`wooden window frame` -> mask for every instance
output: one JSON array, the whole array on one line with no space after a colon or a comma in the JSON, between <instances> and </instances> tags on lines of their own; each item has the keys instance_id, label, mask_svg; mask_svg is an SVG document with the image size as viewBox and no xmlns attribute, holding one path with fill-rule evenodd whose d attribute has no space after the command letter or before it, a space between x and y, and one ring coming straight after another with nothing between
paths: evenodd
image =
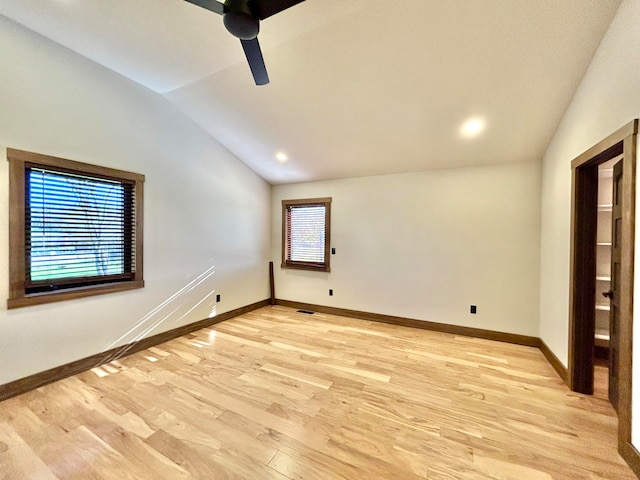
<instances>
[{"instance_id":1,"label":"wooden window frame","mask_svg":"<svg viewBox=\"0 0 640 480\"><path fill-rule=\"evenodd\" d=\"M31 152L14 149L7 149L7 159L9 163L9 297L6 304L9 309L115 292L135 289L144 287L143 272L143 199L144 175ZM98 283L54 291L35 293L27 293L25 220L26 212L25 198L26 192L26 171L32 167L40 167L65 172L129 182L133 184L135 200L134 213L135 223L135 270L130 280L113 283Z\"/></svg>"},{"instance_id":2,"label":"wooden window frame","mask_svg":"<svg viewBox=\"0 0 640 480\"><path fill-rule=\"evenodd\" d=\"M329 197L320 198L287 200L282 200L282 268L326 272L330 272L330 236L331 214L331 205L332 199ZM300 207L309 206L323 206L325 209L325 228L324 251L324 263L311 263L291 261L287 259L289 247L287 240L287 210L292 206Z\"/></svg>"}]
</instances>

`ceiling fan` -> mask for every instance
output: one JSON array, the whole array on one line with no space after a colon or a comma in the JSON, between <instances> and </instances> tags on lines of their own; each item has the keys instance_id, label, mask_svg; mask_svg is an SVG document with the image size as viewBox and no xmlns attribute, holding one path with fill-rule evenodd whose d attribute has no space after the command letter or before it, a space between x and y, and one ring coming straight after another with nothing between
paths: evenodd
<instances>
[{"instance_id":1,"label":"ceiling fan","mask_svg":"<svg viewBox=\"0 0 640 480\"><path fill-rule=\"evenodd\" d=\"M305 0L227 0L223 3L213 0L185 0L188 2L223 16L223 22L226 28L231 34L240 39L243 48L256 84L263 85L270 83L260 46L257 37L259 30L259 22L271 16L297 4Z\"/></svg>"}]
</instances>

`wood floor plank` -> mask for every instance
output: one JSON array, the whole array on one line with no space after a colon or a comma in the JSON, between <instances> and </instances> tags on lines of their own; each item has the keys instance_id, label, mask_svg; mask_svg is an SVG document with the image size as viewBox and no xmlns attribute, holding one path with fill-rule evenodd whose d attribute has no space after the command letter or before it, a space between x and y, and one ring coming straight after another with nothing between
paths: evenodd
<instances>
[{"instance_id":1,"label":"wood floor plank","mask_svg":"<svg viewBox=\"0 0 640 480\"><path fill-rule=\"evenodd\" d=\"M199 447L198 445L191 442L186 443L176 438L163 430L159 430L144 441L150 446L182 468L188 471L197 479L233 479L240 478L229 471L221 464L211 458L211 450L206 448Z\"/></svg>"},{"instance_id":2,"label":"wood floor plank","mask_svg":"<svg viewBox=\"0 0 640 480\"><path fill-rule=\"evenodd\" d=\"M591 397L570 392L536 348L320 314L302 314L288 308L273 306L257 310L0 403L0 480L107 480L294 479L497 480L631 480L636 478L617 453L617 418L606 398L606 387L597 385L597 395ZM596 383L607 377L598 371Z\"/></svg>"},{"instance_id":3,"label":"wood floor plank","mask_svg":"<svg viewBox=\"0 0 640 480\"><path fill-rule=\"evenodd\" d=\"M59 480L44 462L17 433L9 424L0 424L0 480L14 480L18 479L43 480Z\"/></svg>"}]
</instances>

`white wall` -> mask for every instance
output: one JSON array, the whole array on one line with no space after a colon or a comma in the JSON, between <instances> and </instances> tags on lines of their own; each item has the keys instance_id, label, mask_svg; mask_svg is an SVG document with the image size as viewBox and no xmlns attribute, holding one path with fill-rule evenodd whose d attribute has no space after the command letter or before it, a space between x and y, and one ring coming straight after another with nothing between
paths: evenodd
<instances>
[{"instance_id":1,"label":"white wall","mask_svg":"<svg viewBox=\"0 0 640 480\"><path fill-rule=\"evenodd\" d=\"M538 331L540 167L536 162L509 165L454 169L301 184L273 186L272 257L275 267L276 298L438 322L536 336ZM309 272L281 269L281 199L332 197L331 246L336 248L336 255L331 256L331 273ZM468 310L471 304L477 305L478 313L472 316ZM334 296L327 295L330 288L334 289Z\"/></svg>"},{"instance_id":2,"label":"white wall","mask_svg":"<svg viewBox=\"0 0 640 480\"><path fill-rule=\"evenodd\" d=\"M567 365L568 347L568 322L570 230L571 178L570 162L580 154L630 121L640 115L640 57L634 53L640 46L640 30L636 29L640 18L640 3L636 0L625 0L597 52L544 157L543 167L541 255L540 335L563 363Z\"/></svg>"},{"instance_id":3,"label":"white wall","mask_svg":"<svg viewBox=\"0 0 640 480\"><path fill-rule=\"evenodd\" d=\"M12 310L5 309L8 290L8 161L0 161L0 366L0 384L93 354L134 339L146 327L158 322L152 334L209 317L215 305L218 314L268 297L270 186L177 110L166 99L11 22L0 15L0 156L4 157L7 146L146 174L144 223L145 229L144 260L146 285L145 289ZM171 296L208 270L207 279L172 299ZM214 304L211 293L221 293L223 302Z\"/></svg>"},{"instance_id":4,"label":"white wall","mask_svg":"<svg viewBox=\"0 0 640 480\"><path fill-rule=\"evenodd\" d=\"M571 160L633 119L640 117L640 50L640 0L624 0L591 64L545 155L543 165L541 256L540 335L564 364L567 365L568 345L569 252L571 184ZM634 406L640 408L640 368L634 368L633 394ZM639 445L640 424L634 415L634 444ZM640 364L640 349L634 348L634 365ZM634 338L636 345L640 345L640 329L634 329ZM636 252L640 252L640 231L636 230ZM640 298L640 282L635 281L635 298ZM640 272L640 255L636 255L635 272ZM640 222L636 222L638 230Z\"/></svg>"}]
</instances>

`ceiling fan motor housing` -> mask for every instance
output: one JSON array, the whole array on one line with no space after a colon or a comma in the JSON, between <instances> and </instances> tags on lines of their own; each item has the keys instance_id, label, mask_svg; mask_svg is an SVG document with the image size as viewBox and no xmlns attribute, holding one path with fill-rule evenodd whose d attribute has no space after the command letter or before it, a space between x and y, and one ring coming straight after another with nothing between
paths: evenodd
<instances>
[{"instance_id":1,"label":"ceiling fan motor housing","mask_svg":"<svg viewBox=\"0 0 640 480\"><path fill-rule=\"evenodd\" d=\"M259 30L259 20L250 10L247 0L240 0L238 1L229 1L225 2L225 12L223 16L223 22L227 30L236 37L242 40L251 40L257 37Z\"/></svg>"}]
</instances>

